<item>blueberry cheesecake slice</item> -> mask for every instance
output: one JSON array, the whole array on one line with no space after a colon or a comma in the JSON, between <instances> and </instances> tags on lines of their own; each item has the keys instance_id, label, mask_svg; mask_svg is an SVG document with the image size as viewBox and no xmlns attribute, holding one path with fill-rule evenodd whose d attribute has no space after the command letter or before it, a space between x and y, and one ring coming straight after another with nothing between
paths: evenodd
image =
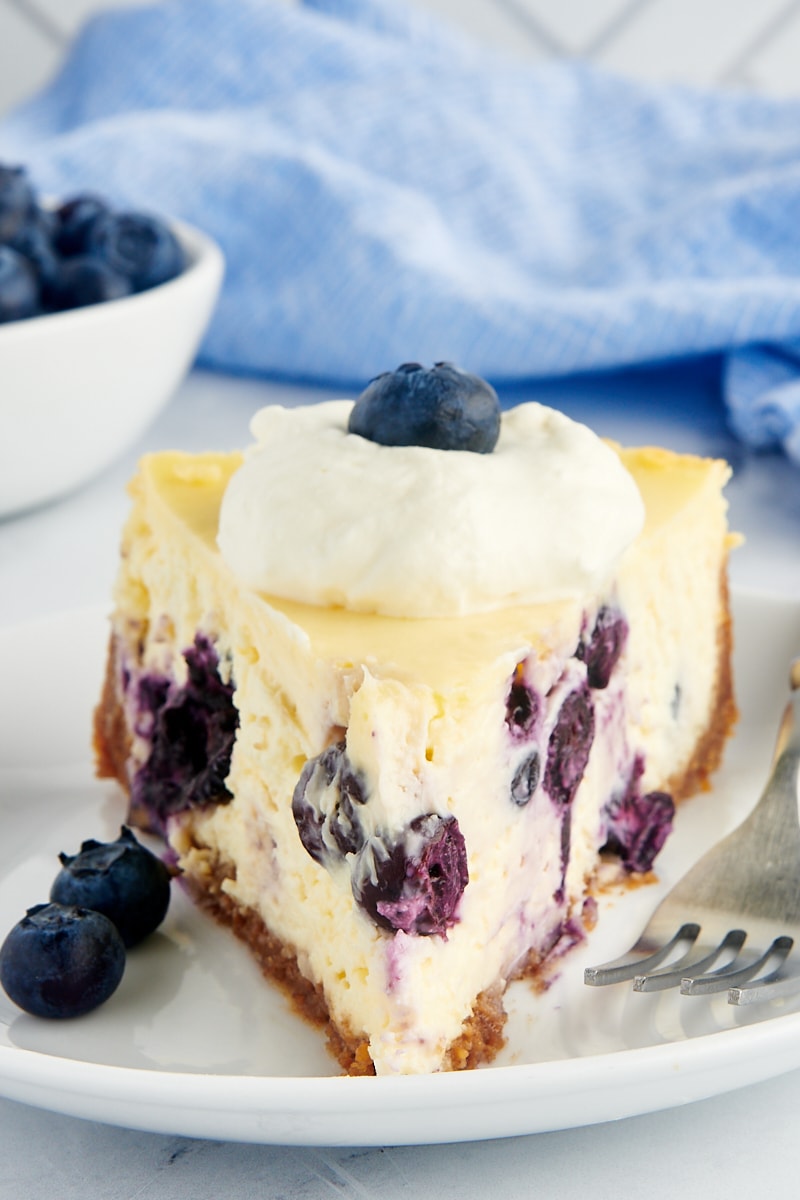
<instances>
[{"instance_id":1,"label":"blueberry cheesecake slice","mask_svg":"<svg viewBox=\"0 0 800 1200\"><path fill-rule=\"evenodd\" d=\"M131 487L133 506L123 536L105 685L94 723L99 774L117 779L129 795L130 821L162 834L191 894L246 941L268 975L286 988L304 1013L325 1025L335 1057L349 1073L419 1073L470 1067L492 1059L503 1042L503 992L520 975L542 980L592 922L598 869L633 876L647 873L670 831L675 802L707 785L734 720L727 585L726 464L656 449L619 449L553 410L531 402L502 413L490 386L449 364L407 364L374 380L358 400L264 409L252 419L253 445L242 454L155 454L145 458Z\"/></svg>"}]
</instances>

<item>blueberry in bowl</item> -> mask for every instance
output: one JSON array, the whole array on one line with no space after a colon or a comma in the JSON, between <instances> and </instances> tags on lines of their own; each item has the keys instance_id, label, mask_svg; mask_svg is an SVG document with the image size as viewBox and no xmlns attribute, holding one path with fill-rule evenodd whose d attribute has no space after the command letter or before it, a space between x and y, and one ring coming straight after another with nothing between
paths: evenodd
<instances>
[{"instance_id":1,"label":"blueberry in bowl","mask_svg":"<svg viewBox=\"0 0 800 1200\"><path fill-rule=\"evenodd\" d=\"M36 274L28 258L9 245L0 245L0 323L32 317L40 312L40 291Z\"/></svg>"},{"instance_id":2,"label":"blueberry in bowl","mask_svg":"<svg viewBox=\"0 0 800 1200\"><path fill-rule=\"evenodd\" d=\"M49 309L54 312L117 300L132 293L132 289L128 280L98 259L87 256L77 256L61 263L54 273L46 291Z\"/></svg>"},{"instance_id":3,"label":"blueberry in bowl","mask_svg":"<svg viewBox=\"0 0 800 1200\"><path fill-rule=\"evenodd\" d=\"M146 214L107 211L90 223L86 239L88 255L98 261L129 282L133 291L143 291L176 277L183 269L183 250L173 231L161 221Z\"/></svg>"},{"instance_id":4,"label":"blueberry in bowl","mask_svg":"<svg viewBox=\"0 0 800 1200\"><path fill-rule=\"evenodd\" d=\"M103 302L154 288L179 276L187 267L187 255L179 236L166 220L148 213L115 210L103 197L83 192L54 205L40 202L23 167L0 165L0 248L5 251L0 278L0 323Z\"/></svg>"},{"instance_id":5,"label":"blueberry in bowl","mask_svg":"<svg viewBox=\"0 0 800 1200\"><path fill-rule=\"evenodd\" d=\"M4 243L13 238L28 219L35 206L35 197L33 188L24 167L16 165L0 165L0 242Z\"/></svg>"},{"instance_id":6,"label":"blueberry in bowl","mask_svg":"<svg viewBox=\"0 0 800 1200\"><path fill-rule=\"evenodd\" d=\"M101 197L93 193L80 193L65 200L52 210L52 239L56 250L63 258L82 254L86 251L88 233L96 219L110 211L109 204Z\"/></svg>"},{"instance_id":7,"label":"blueberry in bowl","mask_svg":"<svg viewBox=\"0 0 800 1200\"><path fill-rule=\"evenodd\" d=\"M0 518L58 498L89 481L134 443L173 394L191 366L214 309L225 266L217 243L198 229L156 214L130 214L89 193L40 202L22 167L0 165L0 355L5 383L0 390L0 416L5 430L0 450Z\"/></svg>"}]
</instances>

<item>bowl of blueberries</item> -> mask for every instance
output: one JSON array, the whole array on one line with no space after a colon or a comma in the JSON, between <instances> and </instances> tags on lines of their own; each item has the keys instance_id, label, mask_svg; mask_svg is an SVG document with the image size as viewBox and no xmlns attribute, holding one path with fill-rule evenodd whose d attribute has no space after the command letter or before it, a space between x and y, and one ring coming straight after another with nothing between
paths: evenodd
<instances>
[{"instance_id":1,"label":"bowl of blueberries","mask_svg":"<svg viewBox=\"0 0 800 1200\"><path fill-rule=\"evenodd\" d=\"M192 364L215 306L224 270L223 255L212 239L195 228L148 213L121 210L99 195L85 192L59 199L39 199L24 166L0 164L0 361L4 373L0 394L0 518L58 498L90 480L134 443L173 394Z\"/></svg>"}]
</instances>

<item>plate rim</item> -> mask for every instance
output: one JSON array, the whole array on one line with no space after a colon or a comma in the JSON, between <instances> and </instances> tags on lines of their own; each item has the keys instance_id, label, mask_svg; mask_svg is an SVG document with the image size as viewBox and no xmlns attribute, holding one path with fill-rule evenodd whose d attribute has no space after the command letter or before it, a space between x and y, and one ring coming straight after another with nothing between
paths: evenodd
<instances>
[{"instance_id":1,"label":"plate rim","mask_svg":"<svg viewBox=\"0 0 800 1200\"><path fill-rule=\"evenodd\" d=\"M680 1041L537 1063L482 1067L474 1071L382 1077L320 1076L255 1076L167 1071L90 1062L13 1047L0 1047L0 1095L44 1109L149 1132L267 1144L372 1146L476 1141L587 1126L670 1108L715 1096L782 1075L800 1066L800 1011ZM352 1118L366 1112L365 1097L373 1103L369 1125L352 1127ZM720 1082L719 1069L729 1067L733 1056L740 1068ZM656 1083L663 1090L654 1104L646 1085ZM584 1107L572 1103L579 1085ZM747 1043L747 1055L732 1055L731 1046L739 1050ZM445 1107L448 1119L436 1121Z\"/></svg>"}]
</instances>

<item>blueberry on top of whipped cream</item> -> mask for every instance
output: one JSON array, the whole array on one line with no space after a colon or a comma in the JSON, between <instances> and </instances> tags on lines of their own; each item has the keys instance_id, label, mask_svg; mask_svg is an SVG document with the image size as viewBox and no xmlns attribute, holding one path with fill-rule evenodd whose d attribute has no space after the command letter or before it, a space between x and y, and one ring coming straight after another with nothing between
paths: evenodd
<instances>
[{"instance_id":1,"label":"blueberry on top of whipped cream","mask_svg":"<svg viewBox=\"0 0 800 1200\"><path fill-rule=\"evenodd\" d=\"M500 432L500 404L495 390L482 379L447 362L439 362L429 369L415 362L401 364L395 371L382 373L372 380L356 401L349 416L348 431L385 446L419 446L442 450L463 450L486 454L494 451Z\"/></svg>"}]
</instances>

